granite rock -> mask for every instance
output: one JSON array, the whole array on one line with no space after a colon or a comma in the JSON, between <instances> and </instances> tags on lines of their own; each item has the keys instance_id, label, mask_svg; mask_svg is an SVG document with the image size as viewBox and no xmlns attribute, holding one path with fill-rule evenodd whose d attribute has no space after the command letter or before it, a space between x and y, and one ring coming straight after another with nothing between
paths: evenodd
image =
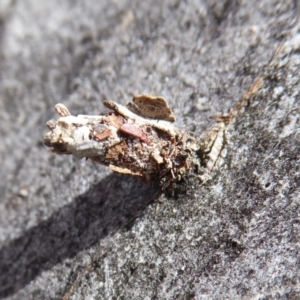
<instances>
[{"instance_id":1,"label":"granite rock","mask_svg":"<svg viewBox=\"0 0 300 300\"><path fill-rule=\"evenodd\" d=\"M300 54L299 2L295 1L256 0L144 1L57 1L24 1L0 0L0 193L0 299L296 299L300 298L299 270L300 192L299 143ZM148 186L131 176L120 175L89 161L76 161L73 157L52 155L44 146L45 123L54 116L54 104L62 102L75 114L96 114L105 110L101 100L111 99L125 105L136 94L148 93L165 97L176 114L176 126L197 136L214 124L216 114L229 112L257 79L262 79L262 87L250 97L245 107L233 121L228 131L227 154L223 165L205 185L190 177L185 192L158 196L157 188Z\"/></svg>"}]
</instances>

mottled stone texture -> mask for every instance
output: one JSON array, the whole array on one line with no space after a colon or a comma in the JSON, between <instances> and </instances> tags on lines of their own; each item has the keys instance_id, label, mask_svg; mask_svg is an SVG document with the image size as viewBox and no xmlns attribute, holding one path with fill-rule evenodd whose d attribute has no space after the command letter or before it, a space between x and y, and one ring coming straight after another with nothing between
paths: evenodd
<instances>
[{"instance_id":1,"label":"mottled stone texture","mask_svg":"<svg viewBox=\"0 0 300 300\"><path fill-rule=\"evenodd\" d=\"M299 137L300 82L300 31L297 25L299 10L298 1L255 0L141 1L82 1L0 0L0 194L0 298L15 299L195 299L300 299L299 267L300 198ZM132 177L113 173L106 168L87 161L77 161L70 157L51 154L43 145L44 124L55 115L53 107L56 102L64 103L73 114L93 114L105 110L101 100L111 99L125 105L135 94L146 93L165 96L177 117L176 126L198 135L214 123L215 114L226 113L239 100L254 81L263 76L263 88L251 96L244 111L229 128L226 162L209 183L202 185L192 178L187 182L186 193L155 197L156 188L147 186ZM278 55L272 60L275 50L282 42L286 42Z\"/></svg>"}]
</instances>

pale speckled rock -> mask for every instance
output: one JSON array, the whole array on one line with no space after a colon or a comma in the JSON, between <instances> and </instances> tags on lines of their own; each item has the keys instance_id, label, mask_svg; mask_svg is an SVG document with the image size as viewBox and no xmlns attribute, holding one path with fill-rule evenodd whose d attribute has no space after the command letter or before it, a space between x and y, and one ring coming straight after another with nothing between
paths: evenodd
<instances>
[{"instance_id":1,"label":"pale speckled rock","mask_svg":"<svg viewBox=\"0 0 300 300\"><path fill-rule=\"evenodd\" d=\"M5 8L0 14L0 190L2 197L0 204L0 298L12 299L68 299L141 299L300 299L299 270L299 193L300 175L299 110L300 32L296 25L299 13L298 1L257 0L253 1L113 1L0 1L0 6ZM74 113L94 114L104 109L101 100L110 98L124 105L137 93L161 95L167 99L177 118L176 126L199 134L214 123L216 113L226 112L239 100L250 85L262 75L264 79L263 88L252 98L243 115L237 118L230 131L225 165L208 184L202 186L190 179L187 194L167 197L161 196L152 204L156 190L139 182L134 178L113 174L105 168L91 163L49 153L42 143L46 121L54 117L53 105L61 101ZM277 57L271 61L274 51L282 42L286 42Z\"/></svg>"}]
</instances>

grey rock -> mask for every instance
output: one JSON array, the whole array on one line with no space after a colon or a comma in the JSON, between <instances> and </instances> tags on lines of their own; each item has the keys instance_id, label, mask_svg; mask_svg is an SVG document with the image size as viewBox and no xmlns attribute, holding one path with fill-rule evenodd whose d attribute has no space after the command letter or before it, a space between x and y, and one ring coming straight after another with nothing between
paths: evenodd
<instances>
[{"instance_id":1,"label":"grey rock","mask_svg":"<svg viewBox=\"0 0 300 300\"><path fill-rule=\"evenodd\" d=\"M0 193L0 299L15 299L296 299L300 298L299 219L300 179L299 104L300 38L298 1L255 0L251 1L103 1L17 1L1 0L0 8ZM94 114L104 110L102 100L111 99L125 105L135 94L148 93L165 97L176 114L178 127L191 131L197 136L212 125L216 114L228 112L242 97L249 87L259 78L263 78L263 87L251 96L247 105L232 123L228 133L227 155L223 166L215 173L212 181L202 186L193 178L188 179L186 194L157 195L156 187L147 186L133 177L116 174L89 161L77 161L70 157L51 154L44 146L45 123L54 116L54 105L59 102L66 104L73 114ZM282 43L283 48L274 55L275 51Z\"/></svg>"}]
</instances>

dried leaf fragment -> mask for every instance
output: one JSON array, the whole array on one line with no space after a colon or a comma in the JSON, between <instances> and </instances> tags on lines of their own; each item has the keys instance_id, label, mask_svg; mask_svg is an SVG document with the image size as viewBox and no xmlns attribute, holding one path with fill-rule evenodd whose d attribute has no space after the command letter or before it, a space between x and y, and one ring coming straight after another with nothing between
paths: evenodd
<instances>
[{"instance_id":1,"label":"dried leaf fragment","mask_svg":"<svg viewBox=\"0 0 300 300\"><path fill-rule=\"evenodd\" d=\"M131 103L131 102L127 104L127 108L136 114L137 114L144 117L149 118L168 121L170 122L174 122L175 121L175 117L173 113L166 100L162 97L155 97L148 95L136 95L133 99L133 103Z\"/></svg>"},{"instance_id":2,"label":"dried leaf fragment","mask_svg":"<svg viewBox=\"0 0 300 300\"><path fill-rule=\"evenodd\" d=\"M142 129L134 124L124 123L120 128L121 131L128 134L133 136L139 139L144 142L148 145L152 144L151 143L150 139L147 136L142 130Z\"/></svg>"}]
</instances>

